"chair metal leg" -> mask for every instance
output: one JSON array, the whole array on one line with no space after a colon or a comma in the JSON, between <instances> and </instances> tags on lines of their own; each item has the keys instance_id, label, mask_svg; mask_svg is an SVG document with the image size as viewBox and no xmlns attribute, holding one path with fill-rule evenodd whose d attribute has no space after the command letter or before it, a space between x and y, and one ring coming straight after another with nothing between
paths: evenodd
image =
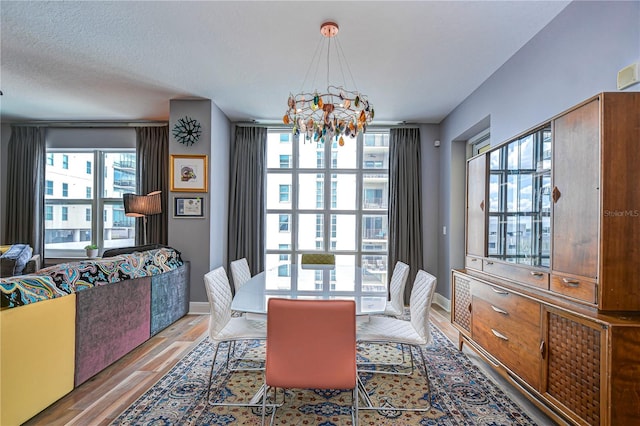
<instances>
[{"instance_id":1,"label":"chair metal leg","mask_svg":"<svg viewBox=\"0 0 640 426\"><path fill-rule=\"evenodd\" d=\"M212 363L209 376L207 391L207 403L210 403L210 400L209 400L211 385L213 373L214 368L219 346L219 344L215 344L214 353L212 360Z\"/></svg>"},{"instance_id":2,"label":"chair metal leg","mask_svg":"<svg viewBox=\"0 0 640 426\"><path fill-rule=\"evenodd\" d=\"M427 407L395 407L375 406L368 393L364 384L358 375L358 385L363 399L366 405L358 409L363 410L371 410L383 412L387 411L408 411L423 412L431 410L431 388L426 365L426 359L422 347L418 345L410 345L410 347L416 347L420 353L424 369L424 374L427 386L428 402ZM374 373L384 374L398 374L393 372L376 371ZM411 350L412 368L413 372L413 353ZM374 372L369 370L360 370L360 372Z\"/></svg>"},{"instance_id":3,"label":"chair metal leg","mask_svg":"<svg viewBox=\"0 0 640 426\"><path fill-rule=\"evenodd\" d=\"M382 366L395 367L405 369L407 368L405 364L406 363L405 354L408 345L401 343L400 345L401 349L402 359L401 363L383 362L379 363L375 362L359 362L357 366L366 366L370 365L377 366L375 365ZM411 369L409 372L393 371L383 370L376 370L364 368L359 369L360 372L367 372L374 373L395 375L404 376L408 376L413 374L414 370L414 359L409 346L409 349L411 365L410 363ZM385 342L365 342L371 344L389 344L391 343Z\"/></svg>"},{"instance_id":4,"label":"chair metal leg","mask_svg":"<svg viewBox=\"0 0 640 426\"><path fill-rule=\"evenodd\" d=\"M356 383L353 390L352 395L353 400L352 415L352 425L357 426L358 424L358 415L359 405L358 403L359 397L358 393L359 383ZM358 377L356 381L359 381Z\"/></svg>"}]
</instances>

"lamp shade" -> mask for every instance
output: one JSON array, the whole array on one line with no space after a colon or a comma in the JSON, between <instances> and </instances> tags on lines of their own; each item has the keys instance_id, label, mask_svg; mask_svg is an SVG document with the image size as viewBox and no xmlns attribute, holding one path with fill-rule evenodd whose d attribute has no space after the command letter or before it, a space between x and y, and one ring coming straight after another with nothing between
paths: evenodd
<instances>
[{"instance_id":1,"label":"lamp shade","mask_svg":"<svg viewBox=\"0 0 640 426\"><path fill-rule=\"evenodd\" d=\"M155 191L145 195L138 195L130 193L123 194L123 199L125 215L131 217L143 217L151 215L159 214L162 212L161 203L161 191Z\"/></svg>"}]
</instances>

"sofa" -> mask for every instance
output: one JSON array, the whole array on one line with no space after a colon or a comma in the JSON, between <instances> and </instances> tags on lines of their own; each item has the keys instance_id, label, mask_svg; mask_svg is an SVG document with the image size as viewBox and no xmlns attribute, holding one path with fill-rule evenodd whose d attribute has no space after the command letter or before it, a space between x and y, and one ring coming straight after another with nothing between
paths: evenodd
<instances>
[{"instance_id":1,"label":"sofa","mask_svg":"<svg viewBox=\"0 0 640 426\"><path fill-rule=\"evenodd\" d=\"M112 257L60 264L41 269L31 274L0 279L0 425L21 424L177 320L188 312L189 294L189 263L182 260L179 252L169 246L139 251L135 248Z\"/></svg>"},{"instance_id":2,"label":"sofa","mask_svg":"<svg viewBox=\"0 0 640 426\"><path fill-rule=\"evenodd\" d=\"M30 246L26 244L16 244L10 245L0 246L0 277L8 277L33 273L40 268L41 263L39 254L33 254Z\"/></svg>"}]
</instances>

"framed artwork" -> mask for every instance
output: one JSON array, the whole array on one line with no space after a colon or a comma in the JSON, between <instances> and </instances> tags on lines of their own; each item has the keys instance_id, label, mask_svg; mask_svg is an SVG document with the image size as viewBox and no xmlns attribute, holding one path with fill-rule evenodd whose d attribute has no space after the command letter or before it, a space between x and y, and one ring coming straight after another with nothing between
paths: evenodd
<instances>
[{"instance_id":1,"label":"framed artwork","mask_svg":"<svg viewBox=\"0 0 640 426\"><path fill-rule=\"evenodd\" d=\"M174 211L173 218L204 218L204 197L174 197Z\"/></svg>"},{"instance_id":2,"label":"framed artwork","mask_svg":"<svg viewBox=\"0 0 640 426\"><path fill-rule=\"evenodd\" d=\"M176 192L207 192L208 188L207 163L207 155L190 155L170 154L170 171L171 181L170 190Z\"/></svg>"}]
</instances>

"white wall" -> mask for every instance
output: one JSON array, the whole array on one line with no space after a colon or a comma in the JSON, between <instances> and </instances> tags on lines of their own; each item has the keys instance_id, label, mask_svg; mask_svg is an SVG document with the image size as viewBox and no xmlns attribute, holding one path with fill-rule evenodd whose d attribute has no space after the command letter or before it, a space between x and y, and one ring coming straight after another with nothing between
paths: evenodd
<instances>
[{"instance_id":1,"label":"white wall","mask_svg":"<svg viewBox=\"0 0 640 426\"><path fill-rule=\"evenodd\" d=\"M568 108L602 91L616 91L617 71L640 59L640 2L622 2L606 1L588 2L578 1L570 4L551 22L441 122L441 165L440 178L441 226L448 226L452 231L440 241L441 260L438 272L438 293L450 298L450 269L464 267L464 226L464 195L465 151L463 142L478 123L489 120L492 144L498 144L546 120ZM640 85L634 85L625 91L640 91Z\"/></svg>"}]
</instances>

